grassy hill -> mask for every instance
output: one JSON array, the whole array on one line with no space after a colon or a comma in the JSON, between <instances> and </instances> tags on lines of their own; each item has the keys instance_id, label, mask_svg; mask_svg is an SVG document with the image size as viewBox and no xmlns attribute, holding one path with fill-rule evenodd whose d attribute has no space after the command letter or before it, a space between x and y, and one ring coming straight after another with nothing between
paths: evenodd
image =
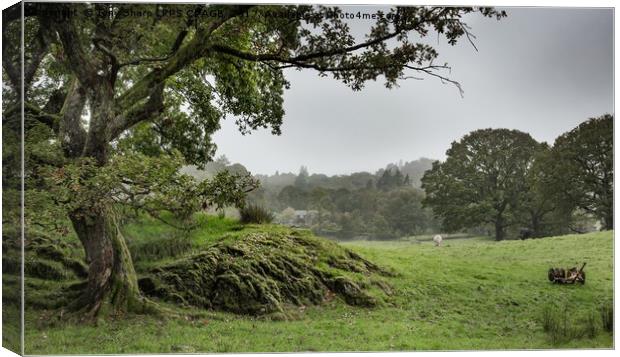
<instances>
[{"instance_id":1,"label":"grassy hill","mask_svg":"<svg viewBox=\"0 0 620 357\"><path fill-rule=\"evenodd\" d=\"M496 349L585 348L609 348L613 346L612 335L602 329L600 308L613 299L613 231L532 240L495 242L484 238L454 239L437 248L430 242L403 241L393 242L349 242L341 245L397 274L383 277L390 287L378 306L371 308L350 306L338 296L321 305L293 306L285 321L213 311L195 311L193 318L164 320L154 317L136 316L117 321L103 321L97 326L67 325L42 323L48 313L43 310L27 309L26 350L27 354L49 354L205 352L286 351L351 351ZM125 231L136 258L137 271L142 272L175 259L175 255L189 254L213 245L224 237L229 241L249 233L287 232L287 228L275 226L242 226L228 219L209 218L205 227L190 234L182 245L165 244L180 240L173 231L153 221L128 226ZM585 285L565 286L553 285L546 279L549 267L572 267L586 261L587 281ZM563 325L565 317L567 330L554 334L545 331L544 326Z\"/></svg>"}]
</instances>

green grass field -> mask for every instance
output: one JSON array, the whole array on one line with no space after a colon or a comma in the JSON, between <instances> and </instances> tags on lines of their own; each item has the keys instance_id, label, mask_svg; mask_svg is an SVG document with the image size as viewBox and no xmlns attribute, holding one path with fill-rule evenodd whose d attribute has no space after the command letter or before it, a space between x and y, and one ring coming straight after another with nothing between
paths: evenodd
<instances>
[{"instance_id":1,"label":"green grass field","mask_svg":"<svg viewBox=\"0 0 620 357\"><path fill-rule=\"evenodd\" d=\"M401 241L387 242L348 242L342 244L372 261L395 271L399 275L385 278L394 290L381 306L374 308L352 307L337 299L320 306L296 307L295 318L287 321L276 321L221 312L205 312L201 317L192 319L166 319L144 316L132 316L122 320L102 322L96 326L53 324L42 320L45 311L27 309L26 354L82 354L194 352L384 351L573 348L613 348L613 335L601 328L599 308L613 299L613 231L532 240L496 242L485 238L452 239L439 248L428 242ZM191 234L189 251L198 250L223 235L235 236L249 231L283 229L275 226L251 226L244 228L233 220L212 218L205 227ZM555 342L543 328L544 310L567 311L567 325L580 329L586 325L589 317L594 319L596 333ZM586 261L587 281L585 285L566 286L554 285L547 280L547 270L553 266L571 267ZM146 225L126 227L126 233L131 245L171 233L149 221ZM139 271L155 264L144 258L135 263Z\"/></svg>"}]
</instances>

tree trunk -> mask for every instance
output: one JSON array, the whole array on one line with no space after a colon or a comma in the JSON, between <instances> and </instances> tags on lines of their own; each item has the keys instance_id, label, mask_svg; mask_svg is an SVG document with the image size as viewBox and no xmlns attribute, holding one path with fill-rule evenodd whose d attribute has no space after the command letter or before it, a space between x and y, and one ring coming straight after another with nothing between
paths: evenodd
<instances>
[{"instance_id":1,"label":"tree trunk","mask_svg":"<svg viewBox=\"0 0 620 357\"><path fill-rule=\"evenodd\" d=\"M139 290L136 275L128 248L117 224L116 218L112 210L108 208L94 214L85 210L73 212L70 217L76 232L85 249L89 267L88 281L85 289L79 299L71 307L81 312L85 318L94 318L101 315L111 315L118 316L130 312L143 313L154 312L156 305L143 297Z\"/></svg>"},{"instance_id":2,"label":"tree trunk","mask_svg":"<svg viewBox=\"0 0 620 357\"><path fill-rule=\"evenodd\" d=\"M504 239L504 228L503 221L502 217L498 217L495 222L495 239L496 241L500 241Z\"/></svg>"},{"instance_id":3,"label":"tree trunk","mask_svg":"<svg viewBox=\"0 0 620 357\"><path fill-rule=\"evenodd\" d=\"M612 230L614 229L613 222L613 210L610 210L606 215L606 216L604 219L604 225L603 225L605 230Z\"/></svg>"},{"instance_id":4,"label":"tree trunk","mask_svg":"<svg viewBox=\"0 0 620 357\"><path fill-rule=\"evenodd\" d=\"M532 214L531 226L532 232L533 237L540 237L541 235L540 228L541 230L540 223L541 219L540 218L538 215L534 214Z\"/></svg>"},{"instance_id":5,"label":"tree trunk","mask_svg":"<svg viewBox=\"0 0 620 357\"><path fill-rule=\"evenodd\" d=\"M68 214L73 226L84 248L86 258L89 268L86 286L80 297L70 306L71 310L79 312L81 317L88 319L104 316L118 316L128 313L155 313L163 311L158 305L142 296L139 290L137 279L130 253L120 230L117 217L111 203L103 201L95 201ZM63 141L63 147L66 155L72 158L87 157L94 159L97 165L102 167L108 164L110 133L109 125L114 119L114 93L113 86L103 78L92 81L97 85L82 90L77 80L73 88L74 109L70 118L65 121L67 140ZM91 114L88 131L83 130L80 117L85 101L87 95Z\"/></svg>"}]
</instances>

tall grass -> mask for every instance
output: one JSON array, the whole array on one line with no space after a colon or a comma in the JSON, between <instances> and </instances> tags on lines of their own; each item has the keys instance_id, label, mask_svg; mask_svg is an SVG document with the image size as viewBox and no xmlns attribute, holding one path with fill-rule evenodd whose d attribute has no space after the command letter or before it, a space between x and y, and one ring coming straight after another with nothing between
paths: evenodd
<instances>
[{"instance_id":1,"label":"tall grass","mask_svg":"<svg viewBox=\"0 0 620 357\"><path fill-rule=\"evenodd\" d=\"M597 318L597 310L583 311L579 305L566 304L562 307L546 306L542 308L541 319L543 329L548 335L552 344L556 345L569 342L569 341L586 337L592 339L596 337L602 329L609 332L613 331L613 305L609 304L604 304L599 308L601 319Z\"/></svg>"},{"instance_id":2,"label":"tall grass","mask_svg":"<svg viewBox=\"0 0 620 357\"><path fill-rule=\"evenodd\" d=\"M129 242L128 247L131 253L134 262L149 261L154 261L172 257L176 257L182 255L191 251L192 247L192 243L186 235L174 235L172 236L165 235L147 241Z\"/></svg>"},{"instance_id":3,"label":"tall grass","mask_svg":"<svg viewBox=\"0 0 620 357\"><path fill-rule=\"evenodd\" d=\"M266 209L258 205L251 204L244 207L240 209L240 222L246 224L251 223L260 224L271 223L274 218L273 214Z\"/></svg>"},{"instance_id":4,"label":"tall grass","mask_svg":"<svg viewBox=\"0 0 620 357\"><path fill-rule=\"evenodd\" d=\"M586 316L584 324L584 335L591 339L596 337L598 335L599 329L599 320L597 315L595 312L591 312Z\"/></svg>"},{"instance_id":5,"label":"tall grass","mask_svg":"<svg viewBox=\"0 0 620 357\"><path fill-rule=\"evenodd\" d=\"M603 327L604 330L608 332L613 332L614 318L614 313L613 302L607 302L602 305L600 309L601 319Z\"/></svg>"}]
</instances>

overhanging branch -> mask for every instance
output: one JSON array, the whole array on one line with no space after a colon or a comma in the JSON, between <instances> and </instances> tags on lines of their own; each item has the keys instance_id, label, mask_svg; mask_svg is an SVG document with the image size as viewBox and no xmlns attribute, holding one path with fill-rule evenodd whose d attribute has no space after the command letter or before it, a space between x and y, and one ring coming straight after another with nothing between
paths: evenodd
<instances>
[{"instance_id":1,"label":"overhanging branch","mask_svg":"<svg viewBox=\"0 0 620 357\"><path fill-rule=\"evenodd\" d=\"M163 83L153 89L147 101L140 105L134 106L115 119L111 126L110 130L111 136L110 140L113 140L123 132L139 122L152 119L163 112L164 108L164 103L163 90L164 86Z\"/></svg>"},{"instance_id":2,"label":"overhanging branch","mask_svg":"<svg viewBox=\"0 0 620 357\"><path fill-rule=\"evenodd\" d=\"M246 12L255 5L240 5L238 6L229 6L229 11L225 12L225 16L211 22L205 27L198 30L193 39L176 51L173 56L163 63L161 67L153 70L135 84L116 100L117 106L124 110L130 107L135 103L149 96L152 89L165 81L165 79L173 75L191 63L204 56L205 51L211 46L209 39L212 33L229 20L237 17Z\"/></svg>"}]
</instances>

